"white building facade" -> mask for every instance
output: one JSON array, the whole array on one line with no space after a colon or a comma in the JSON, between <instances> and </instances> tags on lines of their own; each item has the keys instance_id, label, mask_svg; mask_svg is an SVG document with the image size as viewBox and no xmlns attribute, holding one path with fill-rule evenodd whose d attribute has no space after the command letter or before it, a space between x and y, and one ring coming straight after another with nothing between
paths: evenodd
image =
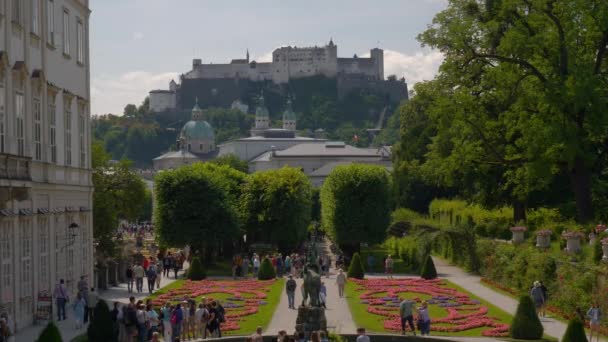
<instances>
[{"instance_id":1,"label":"white building facade","mask_svg":"<svg viewBox=\"0 0 608 342\"><path fill-rule=\"evenodd\" d=\"M38 296L46 292L51 293L58 280L64 278L72 299L76 291L76 284L80 276L87 276L92 287L93 269L92 188L90 150L90 108L89 19L89 0L0 0L0 312L7 312L14 325L11 329L18 330L32 324L36 311Z\"/></svg>"}]
</instances>

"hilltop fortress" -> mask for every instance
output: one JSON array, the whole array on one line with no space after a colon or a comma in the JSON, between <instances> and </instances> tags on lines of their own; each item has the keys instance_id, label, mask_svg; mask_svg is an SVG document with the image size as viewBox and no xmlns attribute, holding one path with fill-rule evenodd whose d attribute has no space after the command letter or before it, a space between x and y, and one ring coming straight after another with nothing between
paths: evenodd
<instances>
[{"instance_id":1,"label":"hilltop fortress","mask_svg":"<svg viewBox=\"0 0 608 342\"><path fill-rule=\"evenodd\" d=\"M295 80L316 77L323 77L336 80L337 93L339 97L343 97L350 91L357 88L363 88L384 94L392 102L398 102L407 98L407 86L404 80L398 81L394 79L384 81L384 53L382 49L374 48L370 50L370 57L362 58L355 55L351 58L342 58L337 56L337 46L331 39L328 44L322 47L297 47L287 46L273 50L271 62L262 62L250 61L248 51L245 59L234 59L228 64L203 64L201 59L193 59L192 70L181 75L179 84L172 80L168 90L150 90L150 106L152 111L159 112L188 108L192 108L196 97L200 102L201 106L232 107L245 105L243 100L256 84L264 84L263 88L271 88L280 93L289 91L289 83Z\"/></svg>"}]
</instances>

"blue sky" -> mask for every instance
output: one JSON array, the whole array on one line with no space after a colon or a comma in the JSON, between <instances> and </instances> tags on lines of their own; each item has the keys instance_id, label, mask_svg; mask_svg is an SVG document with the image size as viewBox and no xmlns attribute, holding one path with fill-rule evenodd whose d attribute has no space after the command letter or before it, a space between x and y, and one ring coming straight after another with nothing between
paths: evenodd
<instances>
[{"instance_id":1,"label":"blue sky","mask_svg":"<svg viewBox=\"0 0 608 342\"><path fill-rule=\"evenodd\" d=\"M385 73L406 77L410 86L419 81L432 78L441 60L441 53L421 48L415 37L431 22L434 15L446 6L446 0L298 0L92 0L90 5L92 12L90 23L91 57L92 114L121 113L127 103L140 103L151 89L166 88L170 80L189 70L193 58L201 58L204 63L222 63L234 58L244 58L246 48L250 51L251 58L260 61L268 60L273 49L282 45L309 46L326 44L331 36L338 47L338 56L364 55L375 46L385 49Z\"/></svg>"}]
</instances>

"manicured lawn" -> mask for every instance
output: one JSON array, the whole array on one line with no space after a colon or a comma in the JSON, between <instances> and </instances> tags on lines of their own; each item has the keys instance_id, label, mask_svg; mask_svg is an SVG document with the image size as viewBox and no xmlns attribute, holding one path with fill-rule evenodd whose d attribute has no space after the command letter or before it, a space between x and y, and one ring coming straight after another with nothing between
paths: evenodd
<instances>
[{"instance_id":1,"label":"manicured lawn","mask_svg":"<svg viewBox=\"0 0 608 342\"><path fill-rule=\"evenodd\" d=\"M386 329L384 321L391 318L378 315L368 312L368 304L361 303L360 295L366 291L363 288L353 282L348 282L346 289L346 294L350 309L357 326L362 326L370 331L377 332L392 332L397 333L398 331ZM504 311L443 279L441 283L441 288L448 289L454 289L463 294L468 295L469 299L478 301L479 305L465 305L459 308L468 307L467 311L474 308L487 307L488 313L484 316L493 318L495 322L508 324L512 321L512 316ZM431 334L443 336L482 336L482 332L492 328L488 327L480 327L458 332L443 332L431 331ZM431 299L431 295L412 292L408 292L407 287L403 286L403 291L398 291L398 295L400 299L407 298L418 300L427 300ZM429 311L432 320L446 317L448 313L446 308L431 303ZM392 307L388 308L375 305L373 307L389 311L393 313L398 313L398 307ZM387 296L387 291L373 294L373 298L379 299ZM453 324L441 323L435 323L430 326L453 326Z\"/></svg>"},{"instance_id":2,"label":"manicured lawn","mask_svg":"<svg viewBox=\"0 0 608 342\"><path fill-rule=\"evenodd\" d=\"M225 308L227 322L223 324L222 331L227 335L250 335L258 326L267 327L279 302L284 283L284 279L277 279L273 281L259 281L250 279L246 280L230 280L218 281L210 280L198 282L193 282L186 280L179 280L159 290L148 298L154 300L157 308L167 300L173 303L182 302L186 296L194 299L198 304L203 297L220 301Z\"/></svg>"},{"instance_id":3,"label":"manicured lawn","mask_svg":"<svg viewBox=\"0 0 608 342\"><path fill-rule=\"evenodd\" d=\"M383 262L384 258L386 258L388 254L387 250L383 244L377 244L366 247L362 247L360 251L361 258L366 272L375 273L384 273L384 267ZM409 268L403 260L399 258L399 256L393 255L391 256L394 261L394 273L400 273L402 274L411 272ZM374 258L374 262L373 267L369 270L368 261L368 256L373 254Z\"/></svg>"}]
</instances>

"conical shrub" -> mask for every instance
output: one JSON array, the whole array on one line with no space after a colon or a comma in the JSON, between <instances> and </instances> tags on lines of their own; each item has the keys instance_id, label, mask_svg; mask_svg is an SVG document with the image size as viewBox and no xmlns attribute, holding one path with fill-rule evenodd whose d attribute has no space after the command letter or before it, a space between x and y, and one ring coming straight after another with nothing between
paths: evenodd
<instances>
[{"instance_id":1,"label":"conical shrub","mask_svg":"<svg viewBox=\"0 0 608 342\"><path fill-rule=\"evenodd\" d=\"M37 342L61 342L63 341L59 330L53 321L50 321L47 325L41 332L38 338Z\"/></svg>"},{"instance_id":2,"label":"conical shrub","mask_svg":"<svg viewBox=\"0 0 608 342\"><path fill-rule=\"evenodd\" d=\"M274 279L276 276L276 272L271 262L268 258L264 258L260 266L260 268L258 272L258 280L267 280Z\"/></svg>"},{"instance_id":3,"label":"conical shrub","mask_svg":"<svg viewBox=\"0 0 608 342\"><path fill-rule=\"evenodd\" d=\"M544 330L536 312L532 299L528 295L524 295L520 299L515 316L511 324L510 331L510 335L512 338L526 340L536 340L542 338Z\"/></svg>"},{"instance_id":4,"label":"conical shrub","mask_svg":"<svg viewBox=\"0 0 608 342\"><path fill-rule=\"evenodd\" d=\"M429 255L428 255L423 266L421 273L421 278L428 280L437 278L437 274L435 266L431 256Z\"/></svg>"},{"instance_id":5,"label":"conical shrub","mask_svg":"<svg viewBox=\"0 0 608 342\"><path fill-rule=\"evenodd\" d=\"M188 279L195 281L202 280L206 278L206 273L200 260L199 257L193 257L192 260L188 273Z\"/></svg>"},{"instance_id":6,"label":"conical shrub","mask_svg":"<svg viewBox=\"0 0 608 342\"><path fill-rule=\"evenodd\" d=\"M562 342L587 342L588 340L586 336L583 323L578 319L570 320L565 333L562 339Z\"/></svg>"},{"instance_id":7,"label":"conical shrub","mask_svg":"<svg viewBox=\"0 0 608 342\"><path fill-rule=\"evenodd\" d=\"M358 279L364 279L364 275L365 271L359 253L355 253L352 257L347 273L348 277Z\"/></svg>"},{"instance_id":8,"label":"conical shrub","mask_svg":"<svg viewBox=\"0 0 608 342\"><path fill-rule=\"evenodd\" d=\"M107 303L103 300L99 300L93 311L93 319L88 327L87 332L88 342L104 342L113 340L113 323L109 309Z\"/></svg>"}]
</instances>

